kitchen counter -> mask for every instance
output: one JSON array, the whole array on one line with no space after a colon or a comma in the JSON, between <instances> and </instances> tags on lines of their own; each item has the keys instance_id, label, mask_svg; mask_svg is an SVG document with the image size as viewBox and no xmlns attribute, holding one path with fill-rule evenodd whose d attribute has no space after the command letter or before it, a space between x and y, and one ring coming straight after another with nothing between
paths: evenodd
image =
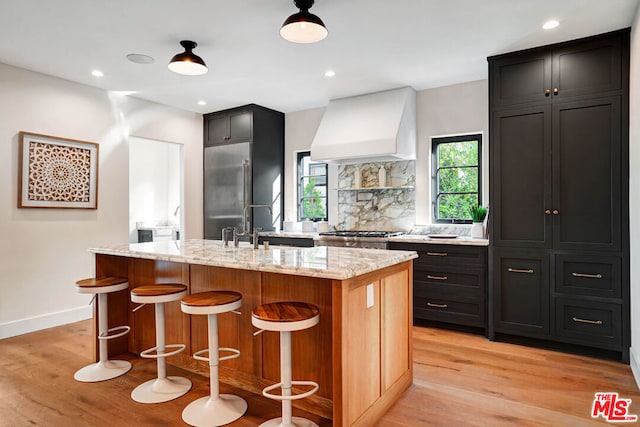
<instances>
[{"instance_id":1,"label":"kitchen counter","mask_svg":"<svg viewBox=\"0 0 640 427\"><path fill-rule=\"evenodd\" d=\"M466 236L459 236L455 238L446 239L440 238L432 238L427 235L413 234L408 234L404 235L396 236L388 238L390 242L417 243L442 244L457 245L484 246L489 246L489 239L473 238Z\"/></svg>"},{"instance_id":2,"label":"kitchen counter","mask_svg":"<svg viewBox=\"0 0 640 427\"><path fill-rule=\"evenodd\" d=\"M164 241L96 247L88 250L98 254L122 256L229 268L297 275L312 277L343 280L348 279L417 258L417 253L408 251L390 251L370 249L359 249L319 246L307 248L287 247L271 247L265 251L263 246L256 250L248 243L242 241L237 249L230 243L229 247L223 247L223 242L215 240L188 240L184 241Z\"/></svg>"},{"instance_id":3,"label":"kitchen counter","mask_svg":"<svg viewBox=\"0 0 640 427\"><path fill-rule=\"evenodd\" d=\"M417 252L329 247L275 247L254 249L247 243L241 243L240 248L224 247L221 240L188 240L100 246L89 249L95 256L96 277L115 276L128 278L129 289L143 285L170 283L185 283L190 294L212 290L235 290L243 295L240 313L219 315L219 337L221 345L241 350L240 358L222 362L220 370L221 381L259 395L264 387L280 381L279 338L277 333L266 332L255 337L250 314L260 304L280 301L302 301L317 305L320 310L320 323L316 326L293 334L294 351L292 355L295 379L315 381L320 385L318 392L308 398L293 401L293 406L329 419L334 426L373 426L413 382L411 337L413 314L413 259L417 257ZM126 289L109 295L109 325L131 325L130 334L109 341L109 354L138 353L155 346L154 307L148 304L136 312ZM165 304L166 342L186 344L185 351L168 359L167 363L198 373L208 372L192 359L191 354L207 347L206 317L182 314L178 301ZM94 360L98 355L98 339L94 327Z\"/></svg>"}]
</instances>

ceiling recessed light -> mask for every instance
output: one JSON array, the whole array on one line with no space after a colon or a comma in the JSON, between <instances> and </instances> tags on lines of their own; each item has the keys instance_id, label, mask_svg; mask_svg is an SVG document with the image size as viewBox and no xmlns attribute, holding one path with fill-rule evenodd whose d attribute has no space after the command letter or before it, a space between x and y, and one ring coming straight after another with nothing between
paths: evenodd
<instances>
[{"instance_id":1,"label":"ceiling recessed light","mask_svg":"<svg viewBox=\"0 0 640 427\"><path fill-rule=\"evenodd\" d=\"M100 70L94 70L91 72L92 76L97 77L104 77L104 73Z\"/></svg>"},{"instance_id":2,"label":"ceiling recessed light","mask_svg":"<svg viewBox=\"0 0 640 427\"><path fill-rule=\"evenodd\" d=\"M332 70L329 70L325 72L325 76L328 77L334 77L336 73Z\"/></svg>"},{"instance_id":3,"label":"ceiling recessed light","mask_svg":"<svg viewBox=\"0 0 640 427\"><path fill-rule=\"evenodd\" d=\"M202 106L207 105L206 101L202 100L199 100L197 103L197 104Z\"/></svg>"},{"instance_id":4,"label":"ceiling recessed light","mask_svg":"<svg viewBox=\"0 0 640 427\"><path fill-rule=\"evenodd\" d=\"M558 26L559 26L559 22L556 20L550 20L546 22L545 22L542 27L543 29L547 30L555 28Z\"/></svg>"},{"instance_id":5,"label":"ceiling recessed light","mask_svg":"<svg viewBox=\"0 0 640 427\"><path fill-rule=\"evenodd\" d=\"M132 53L125 56L130 61L134 63L141 64L151 64L155 62L154 58L150 56L142 54L136 54Z\"/></svg>"}]
</instances>

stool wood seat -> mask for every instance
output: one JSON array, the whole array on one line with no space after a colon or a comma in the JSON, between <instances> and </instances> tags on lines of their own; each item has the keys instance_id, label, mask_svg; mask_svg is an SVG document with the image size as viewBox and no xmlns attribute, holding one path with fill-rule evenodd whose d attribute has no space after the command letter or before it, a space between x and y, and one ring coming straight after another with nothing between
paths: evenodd
<instances>
[{"instance_id":1,"label":"stool wood seat","mask_svg":"<svg viewBox=\"0 0 640 427\"><path fill-rule=\"evenodd\" d=\"M263 330L280 331L280 364L281 382L264 388L262 392L264 397L282 401L282 417L269 420L261 424L260 427L294 426L299 427L319 427L313 422L304 418L292 416L292 400L304 398L314 394L320 386L314 381L292 381L291 352L291 332L307 329L319 324L320 312L318 307L312 304L301 302L293 301L291 302L279 302L264 304L254 308L252 312L252 324ZM294 386L310 386L311 390L292 396L292 388ZM280 388L281 394L274 394L270 391Z\"/></svg>"},{"instance_id":2,"label":"stool wood seat","mask_svg":"<svg viewBox=\"0 0 640 427\"><path fill-rule=\"evenodd\" d=\"M138 286L130 291L132 302L155 305L156 346L140 353L141 358L155 358L157 362L157 378L148 381L136 387L131 394L133 400L140 403L159 403L176 399L189 391L192 385L191 381L186 378L166 375L166 358L179 353L186 348L186 344L165 344L165 327L164 304L168 302L178 301L186 295L188 288L184 284L159 284ZM167 348L175 350L167 352Z\"/></svg>"},{"instance_id":3,"label":"stool wood seat","mask_svg":"<svg viewBox=\"0 0 640 427\"><path fill-rule=\"evenodd\" d=\"M252 312L252 323L257 327L264 330L275 331L294 331L306 329L316 325L319 321L319 308L312 304L293 301L295 302L280 302L264 304L254 308Z\"/></svg>"},{"instance_id":4,"label":"stool wood seat","mask_svg":"<svg viewBox=\"0 0 640 427\"><path fill-rule=\"evenodd\" d=\"M181 301L182 312L192 314L210 314L227 312L241 307L242 294L234 291L208 291L185 296Z\"/></svg>"},{"instance_id":5,"label":"stool wood seat","mask_svg":"<svg viewBox=\"0 0 640 427\"><path fill-rule=\"evenodd\" d=\"M79 370L74 374L74 378L78 381L83 382L96 382L108 380L122 375L131 369L131 365L128 361L116 360L108 360L107 340L118 338L127 334L130 330L130 326L122 326L111 328L108 327L108 311L107 294L127 289L129 285L127 278L109 276L107 277L83 279L76 282L76 289L78 293L93 294L97 296L98 312L99 361L89 365Z\"/></svg>"},{"instance_id":6,"label":"stool wood seat","mask_svg":"<svg viewBox=\"0 0 640 427\"><path fill-rule=\"evenodd\" d=\"M184 297L181 302L182 311L189 314L206 314L208 318L208 349L195 352L192 356L197 360L208 361L210 369L210 395L193 401L183 410L182 417L185 422L191 425L201 427L211 427L225 425L239 418L246 412L247 404L245 400L238 396L219 393L219 361L240 357L240 351L232 348L219 347L218 334L218 314L238 310L242 304L242 294L234 291L219 290L203 292L189 295ZM220 357L219 351L227 351L232 353L231 355ZM200 356L207 352L209 357Z\"/></svg>"}]
</instances>

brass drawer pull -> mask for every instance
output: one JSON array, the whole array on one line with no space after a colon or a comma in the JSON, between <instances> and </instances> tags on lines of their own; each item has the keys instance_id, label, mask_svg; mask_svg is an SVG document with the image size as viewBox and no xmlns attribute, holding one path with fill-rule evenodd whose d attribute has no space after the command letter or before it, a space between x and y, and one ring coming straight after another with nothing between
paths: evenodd
<instances>
[{"instance_id":1,"label":"brass drawer pull","mask_svg":"<svg viewBox=\"0 0 640 427\"><path fill-rule=\"evenodd\" d=\"M444 308L448 308L448 305L446 304L439 304L427 302L427 306L429 307Z\"/></svg>"},{"instance_id":2,"label":"brass drawer pull","mask_svg":"<svg viewBox=\"0 0 640 427\"><path fill-rule=\"evenodd\" d=\"M449 279L448 278L447 276L439 276L427 275L428 280L429 279L438 280L444 281Z\"/></svg>"},{"instance_id":3,"label":"brass drawer pull","mask_svg":"<svg viewBox=\"0 0 640 427\"><path fill-rule=\"evenodd\" d=\"M600 274L591 274L581 273L571 272L572 276L576 277L589 278L597 279L601 279L604 277Z\"/></svg>"},{"instance_id":4,"label":"brass drawer pull","mask_svg":"<svg viewBox=\"0 0 640 427\"><path fill-rule=\"evenodd\" d=\"M436 256L445 257L449 255L446 253L428 252L427 251L427 255L430 256Z\"/></svg>"},{"instance_id":5,"label":"brass drawer pull","mask_svg":"<svg viewBox=\"0 0 640 427\"><path fill-rule=\"evenodd\" d=\"M531 269L527 269L527 270L522 269L518 269L508 268L508 272L516 273L520 273L533 274L535 270Z\"/></svg>"},{"instance_id":6,"label":"brass drawer pull","mask_svg":"<svg viewBox=\"0 0 640 427\"><path fill-rule=\"evenodd\" d=\"M599 320L595 320L581 319L576 317L572 317L572 319L574 322L591 324L598 325L602 325L603 323L603 321Z\"/></svg>"}]
</instances>

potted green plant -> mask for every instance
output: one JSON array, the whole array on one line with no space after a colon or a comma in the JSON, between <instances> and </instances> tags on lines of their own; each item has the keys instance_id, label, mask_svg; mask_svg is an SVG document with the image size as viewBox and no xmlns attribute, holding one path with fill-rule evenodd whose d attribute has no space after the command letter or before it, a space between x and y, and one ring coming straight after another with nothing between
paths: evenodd
<instances>
[{"instance_id":1,"label":"potted green plant","mask_svg":"<svg viewBox=\"0 0 640 427\"><path fill-rule=\"evenodd\" d=\"M471 238L480 238L484 237L484 230L483 221L485 220L487 213L487 208L483 206L477 205L479 206L471 206L470 211L473 223L471 229Z\"/></svg>"}]
</instances>

